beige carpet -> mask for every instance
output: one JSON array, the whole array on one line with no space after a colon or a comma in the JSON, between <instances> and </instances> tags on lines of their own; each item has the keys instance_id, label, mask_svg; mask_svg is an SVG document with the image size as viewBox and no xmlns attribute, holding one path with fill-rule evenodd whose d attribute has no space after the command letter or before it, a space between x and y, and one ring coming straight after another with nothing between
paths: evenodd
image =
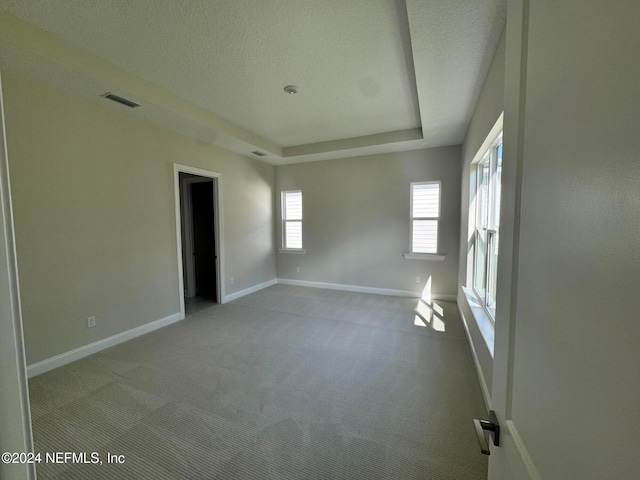
<instances>
[{"instance_id":1,"label":"beige carpet","mask_svg":"<svg viewBox=\"0 0 640 480\"><path fill-rule=\"evenodd\" d=\"M424 303L419 307L423 317L415 315L419 300L278 285L229 303L199 310L181 322L29 380L36 451L98 452L104 464L39 464L38 479L359 479L365 480L388 479L485 480L488 462L479 450L471 419L485 416L480 390L455 303L437 301L432 319ZM107 464L107 453L124 455L125 464Z\"/></svg>"}]
</instances>

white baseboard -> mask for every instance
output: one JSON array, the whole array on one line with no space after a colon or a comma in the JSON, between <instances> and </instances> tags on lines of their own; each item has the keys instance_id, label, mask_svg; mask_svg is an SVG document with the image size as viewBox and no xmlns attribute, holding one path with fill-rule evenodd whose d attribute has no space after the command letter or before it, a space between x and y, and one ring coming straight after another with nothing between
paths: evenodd
<instances>
[{"instance_id":1,"label":"white baseboard","mask_svg":"<svg viewBox=\"0 0 640 480\"><path fill-rule=\"evenodd\" d=\"M460 314L469 346L471 351L474 364L482 392L485 405L487 411L492 410L492 402L490 392L483 372L477 354L471 335L466 318L459 302L458 303L458 310Z\"/></svg>"},{"instance_id":2,"label":"white baseboard","mask_svg":"<svg viewBox=\"0 0 640 480\"><path fill-rule=\"evenodd\" d=\"M274 279L255 285L237 292L227 295L226 294L222 303L227 303L247 295L256 292L273 285L277 284L277 279Z\"/></svg>"},{"instance_id":3,"label":"white baseboard","mask_svg":"<svg viewBox=\"0 0 640 480\"><path fill-rule=\"evenodd\" d=\"M169 325L181 320L179 312L163 318L140 326L98 341L55 356L28 366L27 371L28 377L30 378L78 360L108 348L153 331Z\"/></svg>"},{"instance_id":4,"label":"white baseboard","mask_svg":"<svg viewBox=\"0 0 640 480\"><path fill-rule=\"evenodd\" d=\"M432 294L432 298L435 300L457 302L457 298L456 295L442 294Z\"/></svg>"},{"instance_id":5,"label":"white baseboard","mask_svg":"<svg viewBox=\"0 0 640 480\"><path fill-rule=\"evenodd\" d=\"M511 438L507 437L509 439L505 442L505 446L509 447L509 443L513 442L521 461L518 465L518 478L528 478L531 480L543 480L537 468L513 420L507 420L505 423ZM504 437L501 436L501 442Z\"/></svg>"},{"instance_id":6,"label":"white baseboard","mask_svg":"<svg viewBox=\"0 0 640 480\"><path fill-rule=\"evenodd\" d=\"M277 283L279 284L317 288L363 293L414 298L420 298L421 294L420 292L382 288L342 284L328 283L312 281L278 278ZM458 300L455 295L432 294L433 300L452 301Z\"/></svg>"}]
</instances>

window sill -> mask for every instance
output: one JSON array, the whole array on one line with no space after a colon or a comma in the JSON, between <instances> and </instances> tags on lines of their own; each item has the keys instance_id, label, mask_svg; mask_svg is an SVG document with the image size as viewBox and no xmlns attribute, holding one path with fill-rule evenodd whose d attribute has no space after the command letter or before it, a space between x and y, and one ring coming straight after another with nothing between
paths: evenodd
<instances>
[{"instance_id":1,"label":"window sill","mask_svg":"<svg viewBox=\"0 0 640 480\"><path fill-rule=\"evenodd\" d=\"M446 259L446 255L435 254L415 253L402 253L405 259L415 260L430 261L442 261Z\"/></svg>"},{"instance_id":2,"label":"window sill","mask_svg":"<svg viewBox=\"0 0 640 480\"><path fill-rule=\"evenodd\" d=\"M463 293L464 293L468 304L479 330L493 359L494 356L494 348L495 326L488 314L476 298L475 294L471 288L466 287L462 287Z\"/></svg>"},{"instance_id":3,"label":"window sill","mask_svg":"<svg viewBox=\"0 0 640 480\"><path fill-rule=\"evenodd\" d=\"M279 254L280 253L293 254L304 254L306 253L306 249L278 249Z\"/></svg>"}]
</instances>

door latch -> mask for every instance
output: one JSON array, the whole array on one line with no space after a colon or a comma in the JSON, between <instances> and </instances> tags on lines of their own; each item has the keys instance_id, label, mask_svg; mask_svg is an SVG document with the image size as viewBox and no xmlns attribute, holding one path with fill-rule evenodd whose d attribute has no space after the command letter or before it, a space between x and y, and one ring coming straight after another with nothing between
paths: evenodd
<instances>
[{"instance_id":1,"label":"door latch","mask_svg":"<svg viewBox=\"0 0 640 480\"><path fill-rule=\"evenodd\" d=\"M482 453L486 455L490 455L490 452L485 431L488 431L492 439L495 446L500 446L500 427L495 413L492 409L489 413L489 420L483 420L475 419L473 420L476 433Z\"/></svg>"}]
</instances>

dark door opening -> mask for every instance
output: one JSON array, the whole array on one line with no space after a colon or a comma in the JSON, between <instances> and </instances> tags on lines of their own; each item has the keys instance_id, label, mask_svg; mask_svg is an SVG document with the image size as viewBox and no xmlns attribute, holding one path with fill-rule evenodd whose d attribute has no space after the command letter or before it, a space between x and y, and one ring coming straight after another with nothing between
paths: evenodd
<instances>
[{"instance_id":1,"label":"dark door opening","mask_svg":"<svg viewBox=\"0 0 640 480\"><path fill-rule=\"evenodd\" d=\"M196 298L215 302L219 301L217 293L217 254L215 230L215 211L216 185L213 179L181 172L179 176L180 182L180 190L182 225L182 240L183 276L185 289L184 294L187 299Z\"/></svg>"},{"instance_id":2,"label":"dark door opening","mask_svg":"<svg viewBox=\"0 0 640 480\"><path fill-rule=\"evenodd\" d=\"M208 182L191 184L192 218L194 255L196 291L196 295L215 299L216 293L215 254L214 219L213 198L213 180Z\"/></svg>"}]
</instances>

